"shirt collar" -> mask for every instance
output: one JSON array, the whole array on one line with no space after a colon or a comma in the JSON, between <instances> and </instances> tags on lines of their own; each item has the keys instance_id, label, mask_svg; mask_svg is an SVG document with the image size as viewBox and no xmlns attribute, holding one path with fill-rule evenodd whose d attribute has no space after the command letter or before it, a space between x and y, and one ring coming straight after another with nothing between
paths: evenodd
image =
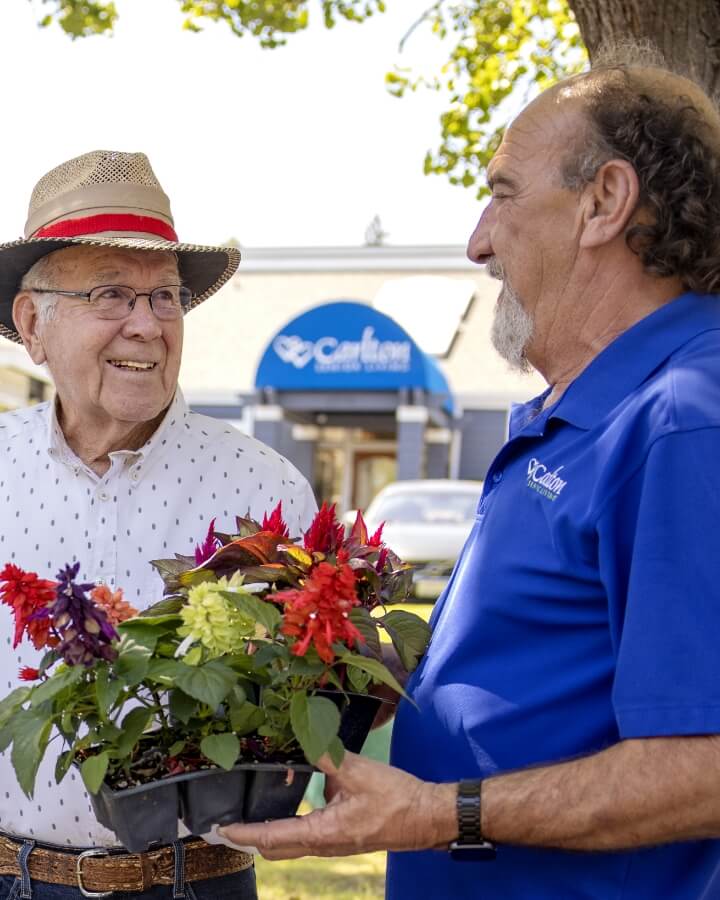
<instances>
[{"instance_id":1,"label":"shirt collar","mask_svg":"<svg viewBox=\"0 0 720 900\"><path fill-rule=\"evenodd\" d=\"M641 320L618 337L596 357L570 385L557 403L550 409L548 418L559 418L587 431L615 407L619 402L644 381L678 349L690 340L707 331L720 329L720 295L685 293Z\"/></svg>"},{"instance_id":2,"label":"shirt collar","mask_svg":"<svg viewBox=\"0 0 720 900\"><path fill-rule=\"evenodd\" d=\"M189 412L184 396L178 386L174 397L166 413L157 429L144 445L137 450L121 450L110 453L110 458L122 457L132 462L132 473L136 482L144 470L144 463L153 450L168 443L172 436L184 429ZM48 439L48 453L57 461L75 468L86 468L69 446L66 441L57 417L56 400L48 404L46 416Z\"/></svg>"}]
</instances>

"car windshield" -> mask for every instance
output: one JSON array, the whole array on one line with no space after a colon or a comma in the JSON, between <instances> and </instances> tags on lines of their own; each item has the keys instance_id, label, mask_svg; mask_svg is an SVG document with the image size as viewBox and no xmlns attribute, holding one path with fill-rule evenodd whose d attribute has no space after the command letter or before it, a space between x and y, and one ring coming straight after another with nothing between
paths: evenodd
<instances>
[{"instance_id":1,"label":"car windshield","mask_svg":"<svg viewBox=\"0 0 720 900\"><path fill-rule=\"evenodd\" d=\"M427 524L425 523L466 523L474 518L479 496L469 492L448 491L444 492L420 492L414 493L398 493L379 498L368 511L368 517L374 522Z\"/></svg>"}]
</instances>

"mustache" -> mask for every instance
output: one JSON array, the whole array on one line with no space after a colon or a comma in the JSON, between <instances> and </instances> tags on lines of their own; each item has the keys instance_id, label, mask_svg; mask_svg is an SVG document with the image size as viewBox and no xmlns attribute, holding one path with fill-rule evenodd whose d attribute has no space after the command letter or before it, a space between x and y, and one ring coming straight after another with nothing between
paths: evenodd
<instances>
[{"instance_id":1,"label":"mustache","mask_svg":"<svg viewBox=\"0 0 720 900\"><path fill-rule=\"evenodd\" d=\"M499 280L504 280L505 276L504 269L502 265L495 255L487 259L485 271L493 278Z\"/></svg>"}]
</instances>

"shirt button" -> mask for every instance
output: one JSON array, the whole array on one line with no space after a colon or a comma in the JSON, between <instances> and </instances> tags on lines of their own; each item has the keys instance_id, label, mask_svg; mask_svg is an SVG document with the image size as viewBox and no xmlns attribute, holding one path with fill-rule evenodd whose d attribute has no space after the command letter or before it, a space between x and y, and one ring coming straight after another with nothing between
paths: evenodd
<instances>
[{"instance_id":1,"label":"shirt button","mask_svg":"<svg viewBox=\"0 0 720 900\"><path fill-rule=\"evenodd\" d=\"M499 483L502 479L503 475L502 471L499 471L494 473L492 479L495 484Z\"/></svg>"},{"instance_id":2,"label":"shirt button","mask_svg":"<svg viewBox=\"0 0 720 900\"><path fill-rule=\"evenodd\" d=\"M101 491L98 495L99 499L103 501L107 501L109 499L109 495L106 491Z\"/></svg>"}]
</instances>

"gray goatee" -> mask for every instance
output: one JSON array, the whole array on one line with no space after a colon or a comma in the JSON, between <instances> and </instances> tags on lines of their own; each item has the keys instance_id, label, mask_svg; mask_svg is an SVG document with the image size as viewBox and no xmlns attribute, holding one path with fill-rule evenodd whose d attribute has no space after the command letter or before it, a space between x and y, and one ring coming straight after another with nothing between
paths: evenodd
<instances>
[{"instance_id":1,"label":"gray goatee","mask_svg":"<svg viewBox=\"0 0 720 900\"><path fill-rule=\"evenodd\" d=\"M525 352L534 330L534 323L530 314L526 312L518 296L506 279L502 264L493 256L486 265L486 271L490 276L504 282L496 303L491 332L491 341L500 356L507 361L511 369L524 373L530 372L531 367L526 357Z\"/></svg>"}]
</instances>

